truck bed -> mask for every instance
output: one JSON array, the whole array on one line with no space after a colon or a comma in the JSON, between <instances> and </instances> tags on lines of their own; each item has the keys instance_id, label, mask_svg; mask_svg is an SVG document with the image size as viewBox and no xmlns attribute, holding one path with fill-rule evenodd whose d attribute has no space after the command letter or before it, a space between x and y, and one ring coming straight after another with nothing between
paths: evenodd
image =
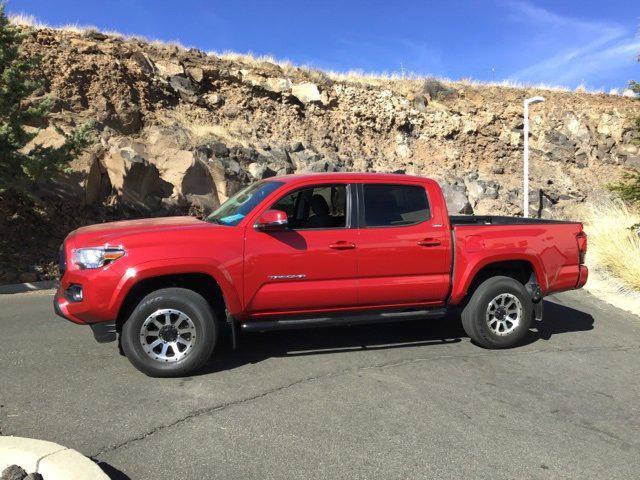
<instances>
[{"instance_id":1,"label":"truck bed","mask_svg":"<svg viewBox=\"0 0 640 480\"><path fill-rule=\"evenodd\" d=\"M465 279L474 278L478 269L487 264L517 260L530 265L544 294L578 288L584 275L582 270L578 239L582 232L582 223L546 219L500 216L459 216L449 216L454 243L453 284L451 299L454 304L462 299L466 293L466 286L461 286Z\"/></svg>"},{"instance_id":2,"label":"truck bed","mask_svg":"<svg viewBox=\"0 0 640 480\"><path fill-rule=\"evenodd\" d=\"M472 225L476 226L487 225L500 225L504 226L509 225L546 224L569 224L580 223L573 221L568 221L545 219L508 216L493 216L489 215L485 216L467 215L459 215L455 216L450 216L450 222L452 226L457 226Z\"/></svg>"}]
</instances>

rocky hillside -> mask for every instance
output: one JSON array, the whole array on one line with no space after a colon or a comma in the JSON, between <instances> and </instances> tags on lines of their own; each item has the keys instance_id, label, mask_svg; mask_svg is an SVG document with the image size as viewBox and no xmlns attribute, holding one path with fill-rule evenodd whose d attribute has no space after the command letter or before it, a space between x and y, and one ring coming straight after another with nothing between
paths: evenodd
<instances>
[{"instance_id":1,"label":"rocky hillside","mask_svg":"<svg viewBox=\"0 0 640 480\"><path fill-rule=\"evenodd\" d=\"M431 176L443 182L451 213L521 213L522 125L522 99L534 95L544 95L547 101L531 108L532 210L542 214L572 216L575 206L603 195L603 184L616 180L626 167L640 167L640 148L630 141L636 134L632 119L640 114L640 102L620 96L450 83L422 79L394 80L364 77L336 78L318 71L241 57L219 57L195 50L106 35L95 31L71 32L45 29L32 29L24 45L26 55L40 55L46 87L39 95L53 98L51 125L32 125L41 130L34 143L51 144L61 141L56 129L68 130L90 119L96 123L96 144L72 165L72 171L52 184L39 186L48 205L30 212L6 198L3 202L4 231L18 232L24 249L14 250L12 234L0 243L0 275L4 281L14 281L21 270L32 270L31 278L49 275L43 264L55 257L55 250L67 231L80 224L122 217L210 211L247 182L277 174L345 170L395 172Z\"/></svg>"}]
</instances>

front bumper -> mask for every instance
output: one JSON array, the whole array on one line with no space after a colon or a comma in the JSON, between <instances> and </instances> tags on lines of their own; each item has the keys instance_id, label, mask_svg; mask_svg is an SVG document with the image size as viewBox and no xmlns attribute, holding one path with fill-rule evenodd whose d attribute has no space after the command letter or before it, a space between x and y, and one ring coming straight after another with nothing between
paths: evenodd
<instances>
[{"instance_id":1,"label":"front bumper","mask_svg":"<svg viewBox=\"0 0 640 480\"><path fill-rule=\"evenodd\" d=\"M107 343L117 340L116 321L105 321L97 323L88 323L71 313L69 309L69 305L71 302L65 297L61 286L53 297L53 304L54 312L59 316L74 323L82 325L88 325L92 330L95 340L100 343Z\"/></svg>"}]
</instances>

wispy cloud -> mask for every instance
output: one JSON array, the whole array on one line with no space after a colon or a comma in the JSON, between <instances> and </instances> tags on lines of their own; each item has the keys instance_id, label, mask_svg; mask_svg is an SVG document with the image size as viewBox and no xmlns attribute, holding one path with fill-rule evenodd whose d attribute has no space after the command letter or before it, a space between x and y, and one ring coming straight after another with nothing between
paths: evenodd
<instances>
[{"instance_id":1,"label":"wispy cloud","mask_svg":"<svg viewBox=\"0 0 640 480\"><path fill-rule=\"evenodd\" d=\"M414 41L407 38L378 38L374 40L344 36L337 39L337 44L332 53L332 58L322 61L309 62L328 69L338 71L359 70L367 72L379 72L379 65L387 65L387 73L423 74L444 75L445 69L442 53L424 42Z\"/></svg>"},{"instance_id":2,"label":"wispy cloud","mask_svg":"<svg viewBox=\"0 0 640 480\"><path fill-rule=\"evenodd\" d=\"M511 1L506 3L512 12L508 20L521 23L532 36L532 43L538 46L538 51L549 51L547 56L509 75L510 80L535 83L541 82L556 84L575 85L579 83L595 84L604 73L615 69L626 68L635 61L640 50L640 38L634 37L634 33L623 26L615 23L582 19L560 15L527 2Z\"/></svg>"}]
</instances>

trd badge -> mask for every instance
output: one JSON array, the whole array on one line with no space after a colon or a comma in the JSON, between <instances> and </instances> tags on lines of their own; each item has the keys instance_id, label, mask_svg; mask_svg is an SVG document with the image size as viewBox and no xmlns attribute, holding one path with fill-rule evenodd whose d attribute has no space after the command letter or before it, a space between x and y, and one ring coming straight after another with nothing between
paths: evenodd
<instances>
[{"instance_id":1,"label":"trd badge","mask_svg":"<svg viewBox=\"0 0 640 480\"><path fill-rule=\"evenodd\" d=\"M306 278L306 274L290 274L288 275L269 275L268 279L273 280L283 280L298 279L302 279Z\"/></svg>"}]
</instances>

